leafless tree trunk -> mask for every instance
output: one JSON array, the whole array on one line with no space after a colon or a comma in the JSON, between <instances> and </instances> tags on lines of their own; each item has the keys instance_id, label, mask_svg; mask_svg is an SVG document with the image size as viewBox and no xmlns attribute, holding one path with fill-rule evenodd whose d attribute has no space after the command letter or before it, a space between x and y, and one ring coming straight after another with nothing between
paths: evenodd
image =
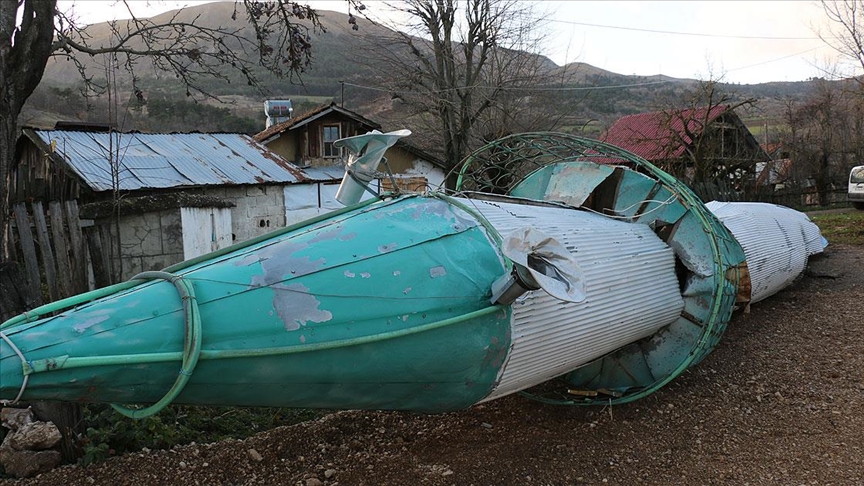
<instances>
[{"instance_id":1,"label":"leafless tree trunk","mask_svg":"<svg viewBox=\"0 0 864 486\"><path fill-rule=\"evenodd\" d=\"M409 19L409 29L395 32L391 38L377 39L373 51L386 74L383 80L395 96L406 103L429 122L429 136L440 136L439 148L446 163L453 168L472 150L484 141L518 131L540 127L550 129L566 110L557 110L557 117L548 112L543 116L536 116L553 103L541 103L544 87L556 86L562 71L547 59L537 54L543 35L536 27L539 20L530 3L511 0L409 0L390 7Z\"/></svg>"},{"instance_id":2,"label":"leafless tree trunk","mask_svg":"<svg viewBox=\"0 0 864 486\"><path fill-rule=\"evenodd\" d=\"M254 68L262 68L277 74L292 77L302 72L312 60L310 32L320 28L315 10L288 0L265 1L246 0L235 2L233 14L221 24L230 26L216 29L203 25L198 18L180 11L163 24L137 17L110 23L111 39L106 44L94 45L87 29L76 26L75 21L56 9L56 0L0 0L0 185L0 264L10 259L10 250L7 229L10 223L10 179L15 159L15 148L19 134L18 118L25 102L42 79L47 61L54 55L73 61L90 87L95 86L83 59L106 53L117 55L122 65L133 72L139 62L149 60L155 69L170 73L186 86L189 95L211 96L200 88L199 80L209 76L227 80L226 65L240 73L248 84L259 86ZM243 29L252 26L256 35L251 39L244 36Z\"/></svg>"}]
</instances>

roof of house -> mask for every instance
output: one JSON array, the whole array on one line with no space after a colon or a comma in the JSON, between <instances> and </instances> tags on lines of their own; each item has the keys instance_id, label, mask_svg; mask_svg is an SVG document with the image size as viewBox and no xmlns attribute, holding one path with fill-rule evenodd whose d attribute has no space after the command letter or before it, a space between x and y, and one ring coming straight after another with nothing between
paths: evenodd
<instances>
[{"instance_id":1,"label":"roof of house","mask_svg":"<svg viewBox=\"0 0 864 486\"><path fill-rule=\"evenodd\" d=\"M310 167L303 168L304 174L308 177L310 181L319 182L328 182L341 181L345 173L345 167L342 165L338 165L334 166Z\"/></svg>"},{"instance_id":2,"label":"roof of house","mask_svg":"<svg viewBox=\"0 0 864 486\"><path fill-rule=\"evenodd\" d=\"M265 143L275 136L279 135L287 131L299 128L315 120L333 112L341 114L373 129L380 129L381 125L354 112L338 106L334 102L328 105L324 105L299 115L281 123L272 126L254 135L253 138L258 142Z\"/></svg>"},{"instance_id":3,"label":"roof of house","mask_svg":"<svg viewBox=\"0 0 864 486\"><path fill-rule=\"evenodd\" d=\"M67 165L88 186L95 192L112 190L111 154L119 161L117 173L120 190L125 191L207 185L232 185L303 182L308 180L303 171L246 135L226 133L160 133L154 134L134 133L24 129L24 135L44 150Z\"/></svg>"},{"instance_id":4,"label":"roof of house","mask_svg":"<svg viewBox=\"0 0 864 486\"><path fill-rule=\"evenodd\" d=\"M756 168L757 176L756 185L758 186L785 183L790 177L793 166L792 159L786 158L784 159L778 159L757 163Z\"/></svg>"},{"instance_id":5,"label":"roof of house","mask_svg":"<svg viewBox=\"0 0 864 486\"><path fill-rule=\"evenodd\" d=\"M710 109L706 108L689 109L672 112L665 111L635 114L620 118L601 135L599 140L617 146L648 160L658 160L673 159L682 156L688 144L692 142L686 132L697 133L703 129L702 123L711 123L731 108L727 105L718 105Z\"/></svg>"},{"instance_id":6,"label":"roof of house","mask_svg":"<svg viewBox=\"0 0 864 486\"><path fill-rule=\"evenodd\" d=\"M286 132L302 127L315 120L334 112L341 114L373 129L382 129L381 125L354 112L338 106L334 103L323 105L292 118L286 121L272 126L254 135L253 138L260 143L266 143ZM399 140L396 145L404 150L441 168L449 168L442 160L403 140Z\"/></svg>"}]
</instances>

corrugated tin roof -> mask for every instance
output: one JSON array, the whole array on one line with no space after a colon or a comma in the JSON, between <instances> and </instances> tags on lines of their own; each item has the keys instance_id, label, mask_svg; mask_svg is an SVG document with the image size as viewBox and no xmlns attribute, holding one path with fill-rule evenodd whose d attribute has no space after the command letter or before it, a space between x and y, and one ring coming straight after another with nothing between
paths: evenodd
<instances>
[{"instance_id":1,"label":"corrugated tin roof","mask_svg":"<svg viewBox=\"0 0 864 486\"><path fill-rule=\"evenodd\" d=\"M711 108L709 113L708 108L689 109L672 112L655 112L630 115L618 119L599 139L604 142L620 147L649 161L673 159L682 156L687 145L693 142L686 133L700 133L704 128L700 124L713 121L729 109L729 105L720 105ZM685 131L685 120L688 125Z\"/></svg>"},{"instance_id":2,"label":"corrugated tin roof","mask_svg":"<svg viewBox=\"0 0 864 486\"><path fill-rule=\"evenodd\" d=\"M310 167L303 169L306 176L310 181L320 182L335 181L341 181L345 173L345 167L340 165L338 166Z\"/></svg>"},{"instance_id":3,"label":"corrugated tin roof","mask_svg":"<svg viewBox=\"0 0 864 486\"><path fill-rule=\"evenodd\" d=\"M48 147L55 143L53 150L94 192L112 190L110 154L114 153L119 161L119 189L125 191L207 185L231 185L304 182L308 179L302 170L244 134L170 133L157 134L53 130L25 130L25 134L35 142L40 141Z\"/></svg>"}]
</instances>

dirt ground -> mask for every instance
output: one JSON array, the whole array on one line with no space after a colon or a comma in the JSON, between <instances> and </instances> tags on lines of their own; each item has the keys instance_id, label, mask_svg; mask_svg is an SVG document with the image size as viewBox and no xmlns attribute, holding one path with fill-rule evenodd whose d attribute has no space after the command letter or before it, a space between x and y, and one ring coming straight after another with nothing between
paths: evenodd
<instances>
[{"instance_id":1,"label":"dirt ground","mask_svg":"<svg viewBox=\"0 0 864 486\"><path fill-rule=\"evenodd\" d=\"M631 404L607 408L554 407L513 396L461 412L434 416L386 412L340 412L312 422L271 430L244 440L184 446L168 451L149 451L121 456L87 467L67 466L27 481L0 480L0 484L105 485L207 484L242 485L382 485L621 484L847 485L864 484L864 268L864 247L835 245L810 263L806 276L789 289L753 307L751 314L736 316L719 347L699 365L651 397Z\"/></svg>"}]
</instances>

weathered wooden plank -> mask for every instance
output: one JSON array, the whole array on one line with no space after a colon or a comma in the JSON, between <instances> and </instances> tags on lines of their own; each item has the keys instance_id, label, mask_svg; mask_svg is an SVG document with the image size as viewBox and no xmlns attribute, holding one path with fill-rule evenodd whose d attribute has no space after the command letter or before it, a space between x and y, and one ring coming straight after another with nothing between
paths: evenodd
<instances>
[{"instance_id":1,"label":"weathered wooden plank","mask_svg":"<svg viewBox=\"0 0 864 486\"><path fill-rule=\"evenodd\" d=\"M74 289L77 292L84 292L88 290L87 254L81 228L78 206L76 200L67 200L64 205L72 250L73 259Z\"/></svg>"},{"instance_id":2,"label":"weathered wooden plank","mask_svg":"<svg viewBox=\"0 0 864 486\"><path fill-rule=\"evenodd\" d=\"M5 236L7 240L10 258L11 261L17 261L18 257L16 249L16 245L14 243L13 228L13 224L8 224L6 228L6 232L7 232Z\"/></svg>"},{"instance_id":3,"label":"weathered wooden plank","mask_svg":"<svg viewBox=\"0 0 864 486\"><path fill-rule=\"evenodd\" d=\"M99 288L107 286L111 284L111 279L106 259L107 255L103 246L100 232L98 226L91 226L84 229L84 234L87 241L87 246L92 264L95 286Z\"/></svg>"},{"instance_id":4,"label":"weathered wooden plank","mask_svg":"<svg viewBox=\"0 0 864 486\"><path fill-rule=\"evenodd\" d=\"M97 228L99 229L101 239L105 265L109 276L109 284L116 283L119 279L121 264L119 256L115 257L115 247L111 232L110 223L108 224L97 224Z\"/></svg>"},{"instance_id":5,"label":"weathered wooden plank","mask_svg":"<svg viewBox=\"0 0 864 486\"><path fill-rule=\"evenodd\" d=\"M57 280L56 263L51 246L49 234L42 204L40 201L33 201L32 207L37 239L39 246L43 264L43 270L48 289L49 297L52 301L56 301L61 297Z\"/></svg>"},{"instance_id":6,"label":"weathered wooden plank","mask_svg":"<svg viewBox=\"0 0 864 486\"><path fill-rule=\"evenodd\" d=\"M63 210L62 204L58 201L51 201L49 204L49 216L51 223L51 232L58 274L58 285L62 298L74 295L72 266L69 259L69 246L67 243L67 233L65 229Z\"/></svg>"},{"instance_id":7,"label":"weathered wooden plank","mask_svg":"<svg viewBox=\"0 0 864 486\"><path fill-rule=\"evenodd\" d=\"M79 458L78 452L80 445L78 438L83 436L86 432L86 423L83 417L83 409L81 403L55 402L31 402L30 405L37 419L41 421L49 421L55 424L59 430L62 438L59 444L61 455L66 462L73 462Z\"/></svg>"},{"instance_id":8,"label":"weathered wooden plank","mask_svg":"<svg viewBox=\"0 0 864 486\"><path fill-rule=\"evenodd\" d=\"M43 303L42 297L40 272L34 240L32 235L30 219L28 215L26 207L22 202L13 206L13 210L24 262L26 274L26 282L29 296L32 296L32 301L39 305Z\"/></svg>"},{"instance_id":9,"label":"weathered wooden plank","mask_svg":"<svg viewBox=\"0 0 864 486\"><path fill-rule=\"evenodd\" d=\"M32 293L28 291L27 286L21 284L24 280L24 276L18 263L14 261L8 261L10 262L0 263L0 323L33 307L28 301Z\"/></svg>"}]
</instances>

